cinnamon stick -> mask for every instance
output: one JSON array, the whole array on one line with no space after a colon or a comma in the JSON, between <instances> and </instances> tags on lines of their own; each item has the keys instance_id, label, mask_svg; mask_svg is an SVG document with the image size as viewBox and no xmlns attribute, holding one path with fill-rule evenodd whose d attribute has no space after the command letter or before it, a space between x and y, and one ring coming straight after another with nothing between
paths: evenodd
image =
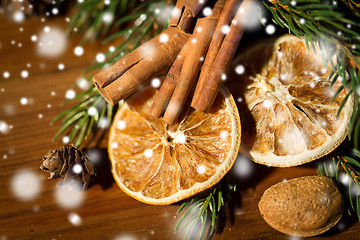
<instances>
[{"instance_id":1,"label":"cinnamon stick","mask_svg":"<svg viewBox=\"0 0 360 240\"><path fill-rule=\"evenodd\" d=\"M191 51L188 52L184 60L183 66L181 70L179 79L176 85L175 89L168 106L165 112L163 119L169 124L173 124L179 116L188 95L192 89L199 72L202 63L200 60L201 57L204 57L207 51L219 17L221 10L223 6L222 1L218 1L215 5L212 14L208 17L203 18L198 20L195 27L194 31L193 36L190 41L194 45L190 47Z\"/></svg>"},{"instance_id":2,"label":"cinnamon stick","mask_svg":"<svg viewBox=\"0 0 360 240\"><path fill-rule=\"evenodd\" d=\"M215 30L213 37L210 44L209 49L207 54L203 65L201 71L195 90L191 104L193 106L198 100L200 92L203 86L208 80L211 68L217 55L222 43L225 36L226 32L223 31L224 27L229 26L235 14L236 6L239 2L238 0L227 0L222 11L221 12L218 23Z\"/></svg>"},{"instance_id":3,"label":"cinnamon stick","mask_svg":"<svg viewBox=\"0 0 360 240\"><path fill-rule=\"evenodd\" d=\"M150 81L153 76L162 74L166 72L174 61L179 52L190 35L177 28L170 27L156 37L145 43L129 54L123 57L110 68L95 75L93 79L95 85L106 101L113 105L122 99L124 99L142 86ZM160 37L164 34L168 35L168 41L160 41Z\"/></svg>"},{"instance_id":4,"label":"cinnamon stick","mask_svg":"<svg viewBox=\"0 0 360 240\"><path fill-rule=\"evenodd\" d=\"M222 83L221 78L221 74L225 73L228 67L231 62L244 31L244 22L246 18L246 14L248 13L252 3L252 0L244 0L237 11L235 16L231 24L229 33L225 37L223 42L212 66L210 71L209 78L206 84L203 85L198 96L197 100L193 102L192 107L199 111L207 112L212 105L216 97Z\"/></svg>"},{"instance_id":5,"label":"cinnamon stick","mask_svg":"<svg viewBox=\"0 0 360 240\"><path fill-rule=\"evenodd\" d=\"M178 0L176 3L175 9L172 16L170 20L169 26L172 27L177 27L183 31L187 31L188 27L189 27L192 20L201 10L204 6L206 4L207 0L201 0L203 1L195 0Z\"/></svg>"},{"instance_id":6,"label":"cinnamon stick","mask_svg":"<svg viewBox=\"0 0 360 240\"><path fill-rule=\"evenodd\" d=\"M193 44L188 40L184 46L181 50L166 76L155 98L151 108L149 112L149 114L155 117L160 117L165 109L173 93L180 75L181 70L183 65L185 56L189 48L190 44Z\"/></svg>"}]
</instances>

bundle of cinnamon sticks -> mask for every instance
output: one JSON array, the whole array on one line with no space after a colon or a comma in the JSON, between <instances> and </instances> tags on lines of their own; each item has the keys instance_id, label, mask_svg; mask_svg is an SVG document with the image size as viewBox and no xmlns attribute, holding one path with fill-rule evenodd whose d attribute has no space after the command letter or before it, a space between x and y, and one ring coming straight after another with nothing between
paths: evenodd
<instances>
[{"instance_id":1,"label":"bundle of cinnamon sticks","mask_svg":"<svg viewBox=\"0 0 360 240\"><path fill-rule=\"evenodd\" d=\"M143 85L148 83L153 76L168 72L157 94L153 105L150 110L150 114L156 117L162 117L169 124L175 123L184 107L189 95L192 95L191 106L198 111L208 111L214 102L222 83L221 79L227 71L228 67L231 62L244 31L244 24L253 0L217 0L213 7L210 15L200 18L196 18L197 14L202 10L207 1L189 0L179 0L176 5L176 10L171 19L169 28L159 35L124 57L109 69L99 73L93 77L94 82L100 92L109 103L114 104L133 93ZM191 33L187 33L193 21L197 21L193 29ZM160 37L166 34L168 41L161 41ZM155 48L150 55L145 54L149 48Z\"/></svg>"}]
</instances>

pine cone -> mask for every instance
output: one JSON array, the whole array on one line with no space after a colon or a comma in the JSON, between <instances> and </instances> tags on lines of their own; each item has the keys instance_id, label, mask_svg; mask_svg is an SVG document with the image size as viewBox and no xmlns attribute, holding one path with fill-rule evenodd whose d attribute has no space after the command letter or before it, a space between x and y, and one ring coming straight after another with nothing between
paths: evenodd
<instances>
[{"instance_id":1,"label":"pine cone","mask_svg":"<svg viewBox=\"0 0 360 240\"><path fill-rule=\"evenodd\" d=\"M59 177L64 178L64 182L68 181L75 178L83 182L83 189L86 189L92 179L96 174L96 170L92 162L90 162L88 156L73 145L64 145L62 149L49 151L43 158L43 162L40 168L45 171L50 173L49 179L57 178Z\"/></svg>"}]
</instances>

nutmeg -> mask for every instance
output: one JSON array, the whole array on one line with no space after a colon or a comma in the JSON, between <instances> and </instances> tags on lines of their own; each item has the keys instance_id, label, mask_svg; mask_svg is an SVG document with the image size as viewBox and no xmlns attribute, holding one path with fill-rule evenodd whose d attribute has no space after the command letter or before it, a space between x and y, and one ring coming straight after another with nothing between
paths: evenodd
<instances>
[{"instance_id":1,"label":"nutmeg","mask_svg":"<svg viewBox=\"0 0 360 240\"><path fill-rule=\"evenodd\" d=\"M331 178L323 176L305 176L278 183L272 186L265 191L258 205L261 214L265 221L273 228L283 233L295 236L306 237L318 235L325 232L335 225L339 221L342 216L344 205L343 199L335 184Z\"/></svg>"}]
</instances>

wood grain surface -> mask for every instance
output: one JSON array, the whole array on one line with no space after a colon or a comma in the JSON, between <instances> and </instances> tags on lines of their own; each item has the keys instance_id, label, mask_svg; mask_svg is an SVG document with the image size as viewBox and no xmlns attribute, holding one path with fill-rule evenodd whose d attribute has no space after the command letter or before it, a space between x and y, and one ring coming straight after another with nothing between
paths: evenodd
<instances>
[{"instance_id":1,"label":"wood grain surface","mask_svg":"<svg viewBox=\"0 0 360 240\"><path fill-rule=\"evenodd\" d=\"M59 124L49 125L50 120L70 105L62 106L66 93L82 74L86 67L90 66L96 55L109 47L95 43L85 44L83 56L75 56L74 49L79 43L79 38L67 38L67 49L57 58L47 58L37 55L36 48L40 41L31 41L31 35L40 36L46 26L64 31L67 24L64 17L50 18L32 17L21 23L10 22L0 15L0 119L2 126L8 126L8 131L2 130L0 134L0 239L42 239L46 240L77 239L110 239L114 240L135 239L183 239L181 234L175 235L173 231L178 218L176 212L180 204L165 206L152 206L136 201L122 192L112 178L106 153L106 133L99 145L91 148L94 154L98 154L98 175L93 185L82 193L83 199L78 206L62 204L58 196L57 180L47 180L48 174L40 170L41 159L49 150L59 148L62 144L61 139L52 143L53 136L59 128ZM249 163L251 176L239 180L237 194L228 210L221 233L215 234L213 239L299 239L277 232L267 225L260 215L257 205L265 189L282 180L300 176L317 174L313 163L294 168L272 168ZM329 232L312 239L360 239L360 225L355 218L346 217ZM23 70L27 70L30 75L26 78L20 77ZM24 193L19 194L18 189L25 186ZM26 105L21 104L21 98L28 100ZM58 67L61 62L65 67L62 71ZM27 186L32 181L39 186ZM3 72L9 72L10 76L5 78ZM26 191L33 191L31 195L26 195ZM27 179L24 184L18 179ZM64 201L71 201L73 195ZM73 220L72 216L78 216L77 220ZM20 197L25 194L27 198Z\"/></svg>"}]
</instances>

